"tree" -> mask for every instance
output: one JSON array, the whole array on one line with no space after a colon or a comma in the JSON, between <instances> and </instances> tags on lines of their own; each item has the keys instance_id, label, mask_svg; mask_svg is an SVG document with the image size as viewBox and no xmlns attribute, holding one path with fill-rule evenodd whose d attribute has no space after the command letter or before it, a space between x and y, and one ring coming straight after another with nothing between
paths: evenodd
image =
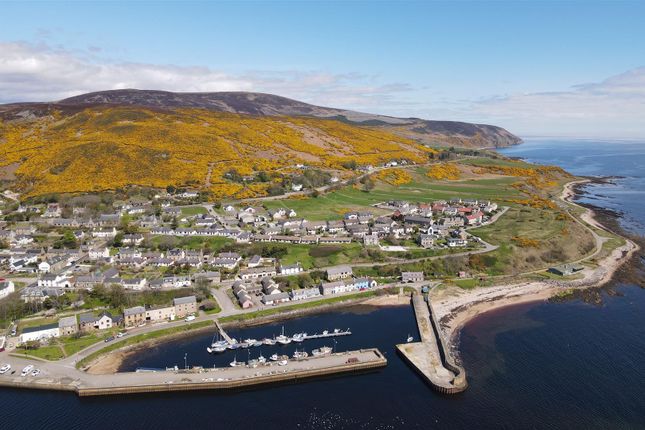
<instances>
[{"instance_id":1,"label":"tree","mask_svg":"<svg viewBox=\"0 0 645 430\"><path fill-rule=\"evenodd\" d=\"M114 308L119 308L126 304L126 294L124 289L122 285L116 284L111 284L108 295L109 299L110 306Z\"/></svg>"},{"instance_id":2,"label":"tree","mask_svg":"<svg viewBox=\"0 0 645 430\"><path fill-rule=\"evenodd\" d=\"M204 311L208 311L216 309L217 305L213 300L205 300L201 302L201 307Z\"/></svg>"},{"instance_id":3,"label":"tree","mask_svg":"<svg viewBox=\"0 0 645 430\"><path fill-rule=\"evenodd\" d=\"M177 228L179 224L178 223L177 217L173 217L171 224L171 228L174 229L176 229Z\"/></svg>"}]
</instances>

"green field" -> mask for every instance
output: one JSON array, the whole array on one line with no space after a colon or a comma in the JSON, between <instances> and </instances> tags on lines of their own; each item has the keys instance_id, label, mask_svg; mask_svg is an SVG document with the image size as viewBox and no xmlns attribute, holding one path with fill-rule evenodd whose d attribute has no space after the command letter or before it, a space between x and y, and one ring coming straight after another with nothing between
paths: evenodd
<instances>
[{"instance_id":1,"label":"green field","mask_svg":"<svg viewBox=\"0 0 645 430\"><path fill-rule=\"evenodd\" d=\"M189 216L206 214L208 213L206 208L202 206L183 206L185 207L181 207L181 211L182 215Z\"/></svg>"},{"instance_id":2,"label":"green field","mask_svg":"<svg viewBox=\"0 0 645 430\"><path fill-rule=\"evenodd\" d=\"M364 210L368 208L376 214L386 213L370 206L391 200L406 200L412 202L429 202L435 200L446 200L454 197L498 200L523 198L524 194L509 185L518 181L517 177L507 177L491 179L435 182L416 172L411 183L399 186L393 186L379 182L371 192L365 192L348 186L336 191L313 198L288 200L268 201L264 204L270 209L281 207L294 209L300 217L312 220L324 220L341 219L344 212L355 210Z\"/></svg>"},{"instance_id":3,"label":"green field","mask_svg":"<svg viewBox=\"0 0 645 430\"><path fill-rule=\"evenodd\" d=\"M307 270L314 268L355 262L365 260L361 255L363 248L361 244L355 243L344 245L289 245L288 250L286 255L280 258L280 262L285 265L294 264L299 261L306 271Z\"/></svg>"}]
</instances>

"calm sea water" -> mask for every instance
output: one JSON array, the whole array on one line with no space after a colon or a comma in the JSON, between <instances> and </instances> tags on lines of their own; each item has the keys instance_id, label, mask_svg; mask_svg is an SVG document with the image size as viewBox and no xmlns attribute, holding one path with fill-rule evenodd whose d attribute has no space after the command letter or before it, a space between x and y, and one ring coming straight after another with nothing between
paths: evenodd
<instances>
[{"instance_id":1,"label":"calm sea water","mask_svg":"<svg viewBox=\"0 0 645 430\"><path fill-rule=\"evenodd\" d=\"M376 346L387 355L389 363L386 369L373 373L225 394L208 392L161 394L81 399L72 394L8 390L0 390L0 404L4 405L0 428L15 429L99 429L130 428L145 429L217 428L281 429L499 429L635 429L645 427L645 291L628 285L618 287L623 296L606 296L601 307L574 301L557 304L522 305L482 315L465 328L462 335L462 358L468 371L470 386L466 392L452 397L435 394L397 356L393 346L416 332L412 309L406 306L375 309L361 306L231 333L238 338L278 335L283 325L288 333L350 327L355 335L338 339L337 350ZM640 197L645 166L645 145L632 143L533 141L503 152L535 161L559 165L579 174L626 176L611 187L590 187L585 198L597 205L622 209L628 228L643 233L642 215L645 204ZM225 365L235 357L231 351L215 358L204 352L213 335L202 334L152 348L124 365L126 369L183 365L185 353L190 365ZM265 356L279 350L291 354L296 346L260 349ZM304 342L307 351L330 342ZM238 360L247 360L246 351L237 355Z\"/></svg>"}]
</instances>

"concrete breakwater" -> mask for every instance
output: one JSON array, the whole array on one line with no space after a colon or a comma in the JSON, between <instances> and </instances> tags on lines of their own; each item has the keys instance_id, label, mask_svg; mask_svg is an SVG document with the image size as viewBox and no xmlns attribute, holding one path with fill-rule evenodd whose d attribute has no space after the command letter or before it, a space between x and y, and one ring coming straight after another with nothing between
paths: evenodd
<instances>
[{"instance_id":1,"label":"concrete breakwater","mask_svg":"<svg viewBox=\"0 0 645 430\"><path fill-rule=\"evenodd\" d=\"M289 360L284 366L274 362L254 367L241 366L222 368L196 368L188 370L180 370L149 372L124 372L106 375L94 375L52 363L46 363L41 366L42 375L37 377L13 375L0 375L0 386L19 388L70 391L76 392L80 396L91 396L201 390L227 390L281 383L295 382L314 378L366 371L381 368L387 365L387 360L378 349L363 349L317 357L313 357L300 360ZM23 359L13 359L8 361L18 373L22 366L34 363Z\"/></svg>"},{"instance_id":2,"label":"concrete breakwater","mask_svg":"<svg viewBox=\"0 0 645 430\"><path fill-rule=\"evenodd\" d=\"M432 311L431 305L425 302L422 296L414 293L412 300L421 341L397 345L397 349L406 361L436 390L445 394L452 394L464 391L467 387L467 383L465 371L461 366L457 365L449 350Z\"/></svg>"}]
</instances>

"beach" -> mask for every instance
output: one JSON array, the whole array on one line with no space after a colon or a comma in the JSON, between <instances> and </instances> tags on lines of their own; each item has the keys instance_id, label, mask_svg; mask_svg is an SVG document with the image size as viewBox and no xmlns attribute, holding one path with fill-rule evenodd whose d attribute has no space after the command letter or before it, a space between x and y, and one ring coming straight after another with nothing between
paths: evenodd
<instances>
[{"instance_id":1,"label":"beach","mask_svg":"<svg viewBox=\"0 0 645 430\"><path fill-rule=\"evenodd\" d=\"M613 250L610 254L599 260L597 267L587 267L581 271L582 278L574 280L555 280L512 283L487 287L480 287L470 290L466 290L456 287L451 287L443 289L434 289L430 295L437 318L440 322L441 327L450 343L454 353L458 353L459 334L462 327L474 318L486 312L513 305L546 300L568 289L581 289L599 287L604 285L611 281L617 271L623 264L627 263L640 248L636 243L629 239L625 238L625 244ZM571 200L576 196L575 187L588 182L588 180L578 180L567 183L564 187L560 199L582 208ZM580 218L589 225L603 230L608 230L596 218L595 212L587 207Z\"/></svg>"}]
</instances>

